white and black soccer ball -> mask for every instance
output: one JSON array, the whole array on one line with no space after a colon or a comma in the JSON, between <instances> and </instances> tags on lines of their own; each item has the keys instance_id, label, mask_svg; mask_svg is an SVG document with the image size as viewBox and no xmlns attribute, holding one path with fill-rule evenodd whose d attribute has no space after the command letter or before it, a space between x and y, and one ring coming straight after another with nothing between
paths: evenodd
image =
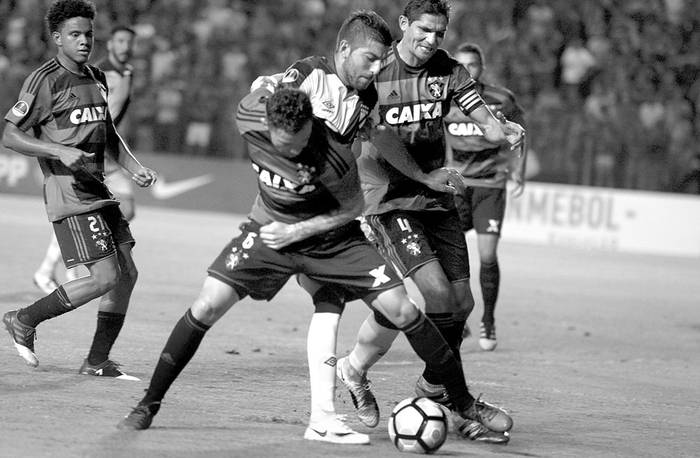
<instances>
[{"instance_id":1,"label":"white and black soccer ball","mask_svg":"<svg viewBox=\"0 0 700 458\"><path fill-rule=\"evenodd\" d=\"M396 405L388 421L388 431L391 441L399 451L417 453L432 453L438 450L446 440L448 428L446 415L442 408L436 403L425 397L405 399Z\"/></svg>"}]
</instances>

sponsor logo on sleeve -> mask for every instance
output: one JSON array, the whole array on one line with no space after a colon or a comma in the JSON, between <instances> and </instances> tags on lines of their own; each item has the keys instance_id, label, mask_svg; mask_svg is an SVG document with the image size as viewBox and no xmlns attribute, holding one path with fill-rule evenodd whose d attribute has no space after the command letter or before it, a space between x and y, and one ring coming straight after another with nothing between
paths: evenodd
<instances>
[{"instance_id":1,"label":"sponsor logo on sleeve","mask_svg":"<svg viewBox=\"0 0 700 458\"><path fill-rule=\"evenodd\" d=\"M22 118L27 115L29 109L29 105L25 101L21 100L19 100L12 108L11 110L14 115L18 117Z\"/></svg>"},{"instance_id":2,"label":"sponsor logo on sleeve","mask_svg":"<svg viewBox=\"0 0 700 458\"><path fill-rule=\"evenodd\" d=\"M298 80L299 76L300 76L299 71L295 68L289 68L285 73L282 78L281 82L284 83L292 83Z\"/></svg>"}]
</instances>

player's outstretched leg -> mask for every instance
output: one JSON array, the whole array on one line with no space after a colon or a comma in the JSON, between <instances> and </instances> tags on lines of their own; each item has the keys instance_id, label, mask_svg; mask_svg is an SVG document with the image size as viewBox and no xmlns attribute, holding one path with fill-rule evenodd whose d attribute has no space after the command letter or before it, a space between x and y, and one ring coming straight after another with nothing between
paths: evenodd
<instances>
[{"instance_id":1,"label":"player's outstretched leg","mask_svg":"<svg viewBox=\"0 0 700 458\"><path fill-rule=\"evenodd\" d=\"M11 337L14 345L20 356L25 360L26 364L33 367L37 367L39 363L38 359L34 351L34 341L36 338L36 331L34 327L22 323L17 316L18 310L6 312L3 317L3 323Z\"/></svg>"},{"instance_id":2,"label":"player's outstretched leg","mask_svg":"<svg viewBox=\"0 0 700 458\"><path fill-rule=\"evenodd\" d=\"M338 378L349 391L357 416L364 425L373 428L378 425L380 416L377 401L371 390L371 382L367 379L366 374L358 371L351 366L348 356L338 360L336 368Z\"/></svg>"}]
</instances>

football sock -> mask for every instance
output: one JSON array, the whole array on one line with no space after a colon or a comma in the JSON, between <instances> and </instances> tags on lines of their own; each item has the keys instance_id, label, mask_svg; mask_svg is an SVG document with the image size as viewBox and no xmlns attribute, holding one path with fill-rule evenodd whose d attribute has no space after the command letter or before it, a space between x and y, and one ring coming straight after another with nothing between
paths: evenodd
<instances>
[{"instance_id":1,"label":"football sock","mask_svg":"<svg viewBox=\"0 0 700 458\"><path fill-rule=\"evenodd\" d=\"M97 365L107 360L111 349L119 334L125 319L125 315L117 313L99 311L97 315L97 326L90 351L87 358L90 365Z\"/></svg>"},{"instance_id":2,"label":"football sock","mask_svg":"<svg viewBox=\"0 0 700 458\"><path fill-rule=\"evenodd\" d=\"M204 336L211 326L203 324L194 317L189 309L175 326L160 356L145 396L141 402L145 404L153 402L160 402L171 385L193 356L200 344Z\"/></svg>"},{"instance_id":3,"label":"football sock","mask_svg":"<svg viewBox=\"0 0 700 458\"><path fill-rule=\"evenodd\" d=\"M335 394L336 364L337 366L336 350L337 332L340 315L336 313L314 313L309 326L307 340L307 356L309 368L309 376L311 396L311 421L323 414L335 414L334 400Z\"/></svg>"},{"instance_id":4,"label":"football sock","mask_svg":"<svg viewBox=\"0 0 700 458\"><path fill-rule=\"evenodd\" d=\"M377 323L374 313L370 313L368 317L362 324L358 332L356 343L352 351L348 356L348 360L350 364L355 370L361 374L365 373L388 351L400 331L393 329L389 329Z\"/></svg>"},{"instance_id":5,"label":"football sock","mask_svg":"<svg viewBox=\"0 0 700 458\"><path fill-rule=\"evenodd\" d=\"M42 273L49 277L53 277L55 269L61 257L61 252L56 238L54 234L52 234L51 239L44 258L42 262L37 271Z\"/></svg>"},{"instance_id":6,"label":"football sock","mask_svg":"<svg viewBox=\"0 0 700 458\"><path fill-rule=\"evenodd\" d=\"M500 271L498 262L497 260L490 264L486 264L482 263L480 269L480 281L484 304L484 309L482 318L482 322L490 324L494 322L495 318L494 314L499 290L500 280Z\"/></svg>"},{"instance_id":7,"label":"football sock","mask_svg":"<svg viewBox=\"0 0 700 458\"><path fill-rule=\"evenodd\" d=\"M426 315L433 323L450 347L454 351L452 343L454 332L453 328L454 326L453 313L427 313ZM440 384L441 382L438 375L426 364L423 374L425 380L432 384Z\"/></svg>"},{"instance_id":8,"label":"football sock","mask_svg":"<svg viewBox=\"0 0 700 458\"><path fill-rule=\"evenodd\" d=\"M411 323L402 329L406 336L409 343L415 352L438 377L439 382L445 386L447 392L457 411L462 411L472 404L474 400L467 388L461 364L456 358L445 340L441 335L436 326L422 313Z\"/></svg>"},{"instance_id":9,"label":"football sock","mask_svg":"<svg viewBox=\"0 0 700 458\"><path fill-rule=\"evenodd\" d=\"M50 294L38 300L32 304L18 311L17 318L24 324L35 327L40 323L51 318L61 315L74 309L63 287L60 286Z\"/></svg>"}]
</instances>

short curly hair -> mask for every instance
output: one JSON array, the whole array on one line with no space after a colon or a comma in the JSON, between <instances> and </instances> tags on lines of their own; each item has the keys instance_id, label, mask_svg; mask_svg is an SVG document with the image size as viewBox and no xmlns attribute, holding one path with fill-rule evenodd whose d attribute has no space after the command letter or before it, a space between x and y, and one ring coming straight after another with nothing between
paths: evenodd
<instances>
[{"instance_id":1,"label":"short curly hair","mask_svg":"<svg viewBox=\"0 0 700 458\"><path fill-rule=\"evenodd\" d=\"M266 105L267 119L269 126L294 134L301 130L313 116L312 106L308 95L298 89L284 88L280 88L267 98Z\"/></svg>"},{"instance_id":2,"label":"short curly hair","mask_svg":"<svg viewBox=\"0 0 700 458\"><path fill-rule=\"evenodd\" d=\"M50 6L46 14L45 19L47 27L50 33L58 31L64 22L69 19L76 17L82 17L94 20L96 13L95 5L91 2L86 0L55 0Z\"/></svg>"}]
</instances>

